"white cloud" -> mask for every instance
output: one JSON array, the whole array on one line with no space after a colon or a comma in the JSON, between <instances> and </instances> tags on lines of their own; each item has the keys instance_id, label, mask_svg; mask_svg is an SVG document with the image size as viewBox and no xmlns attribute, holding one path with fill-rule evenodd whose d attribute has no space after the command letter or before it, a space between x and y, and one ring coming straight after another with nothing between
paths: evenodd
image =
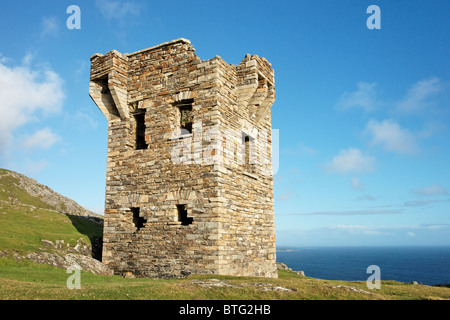
<instances>
[{"instance_id":1,"label":"white cloud","mask_svg":"<svg viewBox=\"0 0 450 320\"><path fill-rule=\"evenodd\" d=\"M388 119L381 122L374 120L370 120L366 127L366 133L371 136L371 143L374 145L381 145L386 151L395 152L402 154L412 154L417 153L419 149L417 144L415 135L407 129L401 128L399 124L392 120Z\"/></svg>"},{"instance_id":2,"label":"white cloud","mask_svg":"<svg viewBox=\"0 0 450 320\"><path fill-rule=\"evenodd\" d=\"M96 0L95 4L100 11L104 18L108 20L117 20L121 23L124 23L126 18L132 16L136 16L140 15L141 9L141 4L136 2L126 1L101 0L100 0Z\"/></svg>"},{"instance_id":3,"label":"white cloud","mask_svg":"<svg viewBox=\"0 0 450 320\"><path fill-rule=\"evenodd\" d=\"M38 116L45 116L60 111L64 97L62 87L63 80L53 71L47 68L34 69L28 65L13 67L12 68L0 62L0 154L5 154L9 149L13 132L17 129L30 122L37 119Z\"/></svg>"},{"instance_id":4,"label":"white cloud","mask_svg":"<svg viewBox=\"0 0 450 320\"><path fill-rule=\"evenodd\" d=\"M347 148L349 149L339 151L339 154L334 157L331 163L327 164L326 167L330 172L346 174L347 173L361 173L370 172L374 170L375 162L375 158L368 156L364 156L359 149L351 148Z\"/></svg>"},{"instance_id":5,"label":"white cloud","mask_svg":"<svg viewBox=\"0 0 450 320\"><path fill-rule=\"evenodd\" d=\"M22 146L23 147L27 149L42 148L47 149L59 140L60 140L60 137L52 132L50 128L45 128L38 131L32 135L28 137L23 141Z\"/></svg>"},{"instance_id":6,"label":"white cloud","mask_svg":"<svg viewBox=\"0 0 450 320\"><path fill-rule=\"evenodd\" d=\"M433 185L426 187L421 188L412 190L413 193L420 196L429 196L444 195L448 195L449 193L446 188L445 188L442 186L437 184L433 184Z\"/></svg>"},{"instance_id":7,"label":"white cloud","mask_svg":"<svg viewBox=\"0 0 450 320\"><path fill-rule=\"evenodd\" d=\"M51 17L43 17L41 21L41 34L40 32L41 37L48 36L46 35L54 36L58 34L59 30L59 23L57 18L53 16L49 16Z\"/></svg>"},{"instance_id":8,"label":"white cloud","mask_svg":"<svg viewBox=\"0 0 450 320\"><path fill-rule=\"evenodd\" d=\"M438 93L442 91L443 85L440 79L436 77L429 77L431 78L424 79L417 82L410 88L403 99L397 103L396 111L403 113L415 113L425 110L436 103L432 100Z\"/></svg>"},{"instance_id":9,"label":"white cloud","mask_svg":"<svg viewBox=\"0 0 450 320\"><path fill-rule=\"evenodd\" d=\"M357 85L358 89L355 91L350 93L346 92L342 95L337 104L337 108L345 110L353 108L360 108L366 111L371 111L377 107L377 105L381 103L377 100L376 95L375 88L377 84L373 83L359 82Z\"/></svg>"}]
</instances>

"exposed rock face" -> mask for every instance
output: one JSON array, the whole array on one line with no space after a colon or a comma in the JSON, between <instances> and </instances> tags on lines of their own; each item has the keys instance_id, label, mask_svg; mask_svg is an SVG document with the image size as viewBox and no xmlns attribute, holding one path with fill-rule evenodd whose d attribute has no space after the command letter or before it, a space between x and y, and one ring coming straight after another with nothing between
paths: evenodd
<instances>
[{"instance_id":1,"label":"exposed rock face","mask_svg":"<svg viewBox=\"0 0 450 320\"><path fill-rule=\"evenodd\" d=\"M54 191L48 187L39 183L35 180L26 176L13 171L4 170L2 174L13 176L16 180L19 188L26 190L30 195L39 198L43 202L47 204L55 210L66 214L89 217L98 222L102 222L103 218L102 216L86 209L78 204L73 200L66 197Z\"/></svg>"}]
</instances>

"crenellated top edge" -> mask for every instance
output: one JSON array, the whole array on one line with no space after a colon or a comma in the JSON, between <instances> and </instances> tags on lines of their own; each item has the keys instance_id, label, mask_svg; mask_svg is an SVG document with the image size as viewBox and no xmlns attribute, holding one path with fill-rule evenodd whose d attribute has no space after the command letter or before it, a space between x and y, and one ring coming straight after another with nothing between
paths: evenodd
<instances>
[{"instance_id":1,"label":"crenellated top edge","mask_svg":"<svg viewBox=\"0 0 450 320\"><path fill-rule=\"evenodd\" d=\"M174 44L180 42L187 44L191 44L190 40L183 38L180 38L173 40L163 43L147 48L131 53L125 53L124 56L130 56L148 51L154 50L159 48L162 47Z\"/></svg>"}]
</instances>

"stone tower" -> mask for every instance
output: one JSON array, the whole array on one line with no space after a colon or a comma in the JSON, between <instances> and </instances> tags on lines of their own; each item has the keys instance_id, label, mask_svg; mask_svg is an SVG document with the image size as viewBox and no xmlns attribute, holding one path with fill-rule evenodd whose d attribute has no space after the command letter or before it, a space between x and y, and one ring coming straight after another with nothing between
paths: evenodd
<instances>
[{"instance_id":1,"label":"stone tower","mask_svg":"<svg viewBox=\"0 0 450 320\"><path fill-rule=\"evenodd\" d=\"M125 55L114 50L105 54L95 54L91 57L90 96L108 120L108 138L103 250L103 263L113 268L116 274L131 273L138 277L181 277L193 273L276 277L273 184L272 172L271 107L275 99L274 73L269 62L263 58L247 54L238 66L230 65L218 56L205 61L196 56L189 40L179 39Z\"/></svg>"}]
</instances>

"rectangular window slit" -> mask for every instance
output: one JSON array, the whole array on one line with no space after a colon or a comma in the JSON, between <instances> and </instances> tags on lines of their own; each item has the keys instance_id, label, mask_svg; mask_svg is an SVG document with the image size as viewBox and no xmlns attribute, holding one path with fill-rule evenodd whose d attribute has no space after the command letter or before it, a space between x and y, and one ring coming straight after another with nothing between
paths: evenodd
<instances>
[{"instance_id":1,"label":"rectangular window slit","mask_svg":"<svg viewBox=\"0 0 450 320\"><path fill-rule=\"evenodd\" d=\"M245 136L244 140L245 156L244 162L246 167L250 167L250 138L249 136Z\"/></svg>"},{"instance_id":2,"label":"rectangular window slit","mask_svg":"<svg viewBox=\"0 0 450 320\"><path fill-rule=\"evenodd\" d=\"M248 172L253 172L253 166L255 163L255 159L256 155L253 153L255 152L254 147L255 139L249 135L243 132L242 135L242 141L244 149L243 157L244 167Z\"/></svg>"},{"instance_id":3,"label":"rectangular window slit","mask_svg":"<svg viewBox=\"0 0 450 320\"><path fill-rule=\"evenodd\" d=\"M136 140L136 150L143 149L147 149L148 145L145 140L145 131L146 127L145 126L145 112L141 112L134 115L135 120L136 124L136 132L135 136Z\"/></svg>"},{"instance_id":4,"label":"rectangular window slit","mask_svg":"<svg viewBox=\"0 0 450 320\"><path fill-rule=\"evenodd\" d=\"M181 133L192 133L193 117L192 107L193 99L186 99L188 100L183 100L177 103L176 104L179 110L180 114L180 127L183 132Z\"/></svg>"}]
</instances>

